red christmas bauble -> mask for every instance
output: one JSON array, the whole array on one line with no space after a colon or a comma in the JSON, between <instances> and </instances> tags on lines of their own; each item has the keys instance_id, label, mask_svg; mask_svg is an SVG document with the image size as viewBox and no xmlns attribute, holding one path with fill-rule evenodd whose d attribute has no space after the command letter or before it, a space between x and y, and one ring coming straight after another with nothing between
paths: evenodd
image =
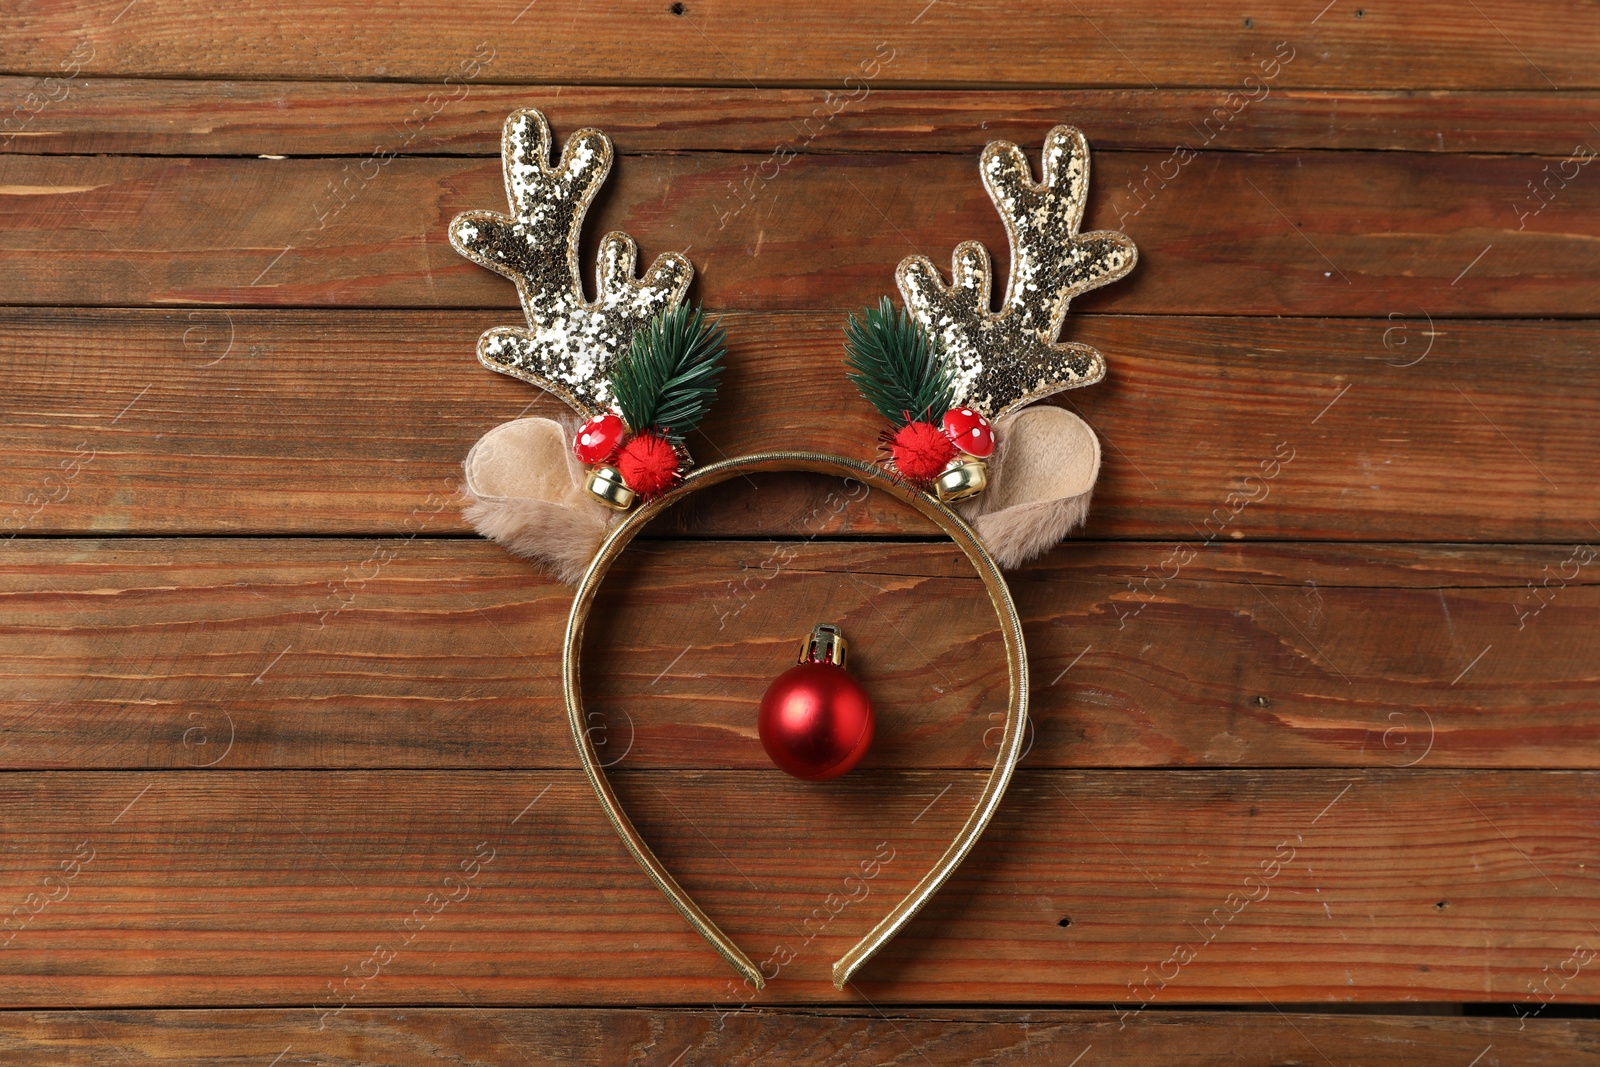
<instances>
[{"instance_id":1,"label":"red christmas bauble","mask_svg":"<svg viewBox=\"0 0 1600 1067\"><path fill-rule=\"evenodd\" d=\"M870 699L860 683L843 668L827 662L805 662L789 669L774 680L761 701L757 728L764 748L777 767L796 777L809 780L827 780L841 775L855 767L870 747L874 732L874 716Z\"/></svg>"},{"instance_id":2,"label":"red christmas bauble","mask_svg":"<svg viewBox=\"0 0 1600 1067\"><path fill-rule=\"evenodd\" d=\"M573 444L573 450L578 459L586 464L604 463L613 457L626 435L626 427L621 417L613 412L607 412L589 419L577 431Z\"/></svg>"},{"instance_id":3,"label":"red christmas bauble","mask_svg":"<svg viewBox=\"0 0 1600 1067\"><path fill-rule=\"evenodd\" d=\"M942 421L943 432L960 451L976 458L987 458L993 453L995 446L994 433L988 420L980 413L969 407L950 408L944 415Z\"/></svg>"},{"instance_id":4,"label":"red christmas bauble","mask_svg":"<svg viewBox=\"0 0 1600 1067\"><path fill-rule=\"evenodd\" d=\"M671 442L659 434L646 433L633 436L621 448L615 463L629 488L645 499L661 494L676 484L680 477L681 456Z\"/></svg>"},{"instance_id":5,"label":"red christmas bauble","mask_svg":"<svg viewBox=\"0 0 1600 1067\"><path fill-rule=\"evenodd\" d=\"M939 428L928 422L912 420L889 437L888 448L897 472L913 482L928 482L936 478L955 455L955 447L950 440Z\"/></svg>"}]
</instances>

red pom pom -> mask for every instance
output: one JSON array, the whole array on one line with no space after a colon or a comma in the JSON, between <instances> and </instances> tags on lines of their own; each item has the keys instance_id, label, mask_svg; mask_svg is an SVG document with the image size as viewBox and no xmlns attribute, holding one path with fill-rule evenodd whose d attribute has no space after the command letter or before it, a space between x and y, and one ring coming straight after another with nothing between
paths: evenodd
<instances>
[{"instance_id":1,"label":"red pom pom","mask_svg":"<svg viewBox=\"0 0 1600 1067\"><path fill-rule=\"evenodd\" d=\"M616 465L628 487L645 499L656 496L672 488L680 479L681 456L672 443L658 433L643 433L630 438L622 447L617 457Z\"/></svg>"},{"instance_id":2,"label":"red pom pom","mask_svg":"<svg viewBox=\"0 0 1600 1067\"><path fill-rule=\"evenodd\" d=\"M888 449L897 471L908 480L918 483L926 483L938 476L956 453L955 446L939 428L928 422L912 421L889 437Z\"/></svg>"}]
</instances>

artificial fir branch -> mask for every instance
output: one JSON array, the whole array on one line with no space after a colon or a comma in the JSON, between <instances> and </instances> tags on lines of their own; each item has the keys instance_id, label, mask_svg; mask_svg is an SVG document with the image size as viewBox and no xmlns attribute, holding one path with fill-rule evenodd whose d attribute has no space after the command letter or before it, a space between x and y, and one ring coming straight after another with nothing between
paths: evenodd
<instances>
[{"instance_id":1,"label":"artificial fir branch","mask_svg":"<svg viewBox=\"0 0 1600 1067\"><path fill-rule=\"evenodd\" d=\"M624 421L633 433L657 432L676 444L697 427L714 400L725 354L725 334L718 321L706 322L702 309L680 306L655 316L646 328L635 333L629 352L612 368L612 386Z\"/></svg>"},{"instance_id":2,"label":"artificial fir branch","mask_svg":"<svg viewBox=\"0 0 1600 1067\"><path fill-rule=\"evenodd\" d=\"M846 325L847 364L853 372L847 375L869 402L897 428L909 421L932 421L954 404L954 384L937 342L905 310L896 310L885 296L876 308L866 308L861 319L851 314Z\"/></svg>"}]
</instances>

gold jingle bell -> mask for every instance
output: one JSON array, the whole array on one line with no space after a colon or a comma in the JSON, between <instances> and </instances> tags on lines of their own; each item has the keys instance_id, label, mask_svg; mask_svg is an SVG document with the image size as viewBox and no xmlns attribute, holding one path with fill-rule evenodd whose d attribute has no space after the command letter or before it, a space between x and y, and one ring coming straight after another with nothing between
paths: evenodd
<instances>
[{"instance_id":1,"label":"gold jingle bell","mask_svg":"<svg viewBox=\"0 0 1600 1067\"><path fill-rule=\"evenodd\" d=\"M586 481L586 489L601 503L616 510L625 511L632 507L636 499L636 495L626 484L620 472L614 467L607 465L601 465L590 469Z\"/></svg>"},{"instance_id":2,"label":"gold jingle bell","mask_svg":"<svg viewBox=\"0 0 1600 1067\"><path fill-rule=\"evenodd\" d=\"M987 484L987 467L984 460L962 454L951 461L935 480L936 495L941 502L954 502L974 496L984 490Z\"/></svg>"}]
</instances>

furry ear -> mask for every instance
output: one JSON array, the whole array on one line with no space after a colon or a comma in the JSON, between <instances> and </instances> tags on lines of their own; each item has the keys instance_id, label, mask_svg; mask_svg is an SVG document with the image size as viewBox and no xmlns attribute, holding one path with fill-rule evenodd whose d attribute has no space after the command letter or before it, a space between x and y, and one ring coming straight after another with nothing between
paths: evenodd
<instances>
[{"instance_id":1,"label":"furry ear","mask_svg":"<svg viewBox=\"0 0 1600 1067\"><path fill-rule=\"evenodd\" d=\"M525 418L506 423L488 432L475 444L464 462L468 503L463 516L481 534L499 543L512 553L544 565L565 582L575 585L591 562L613 519L612 513L588 495L583 486L584 470L569 446L574 428L546 418Z\"/></svg>"},{"instance_id":2,"label":"furry ear","mask_svg":"<svg viewBox=\"0 0 1600 1067\"><path fill-rule=\"evenodd\" d=\"M957 509L973 526L1001 567L1010 570L1045 552L1086 519L1101 460L1099 441L1090 427L1078 416L1061 408L1039 405L1021 410L996 422L997 449L988 462L989 488Z\"/></svg>"}]
</instances>

